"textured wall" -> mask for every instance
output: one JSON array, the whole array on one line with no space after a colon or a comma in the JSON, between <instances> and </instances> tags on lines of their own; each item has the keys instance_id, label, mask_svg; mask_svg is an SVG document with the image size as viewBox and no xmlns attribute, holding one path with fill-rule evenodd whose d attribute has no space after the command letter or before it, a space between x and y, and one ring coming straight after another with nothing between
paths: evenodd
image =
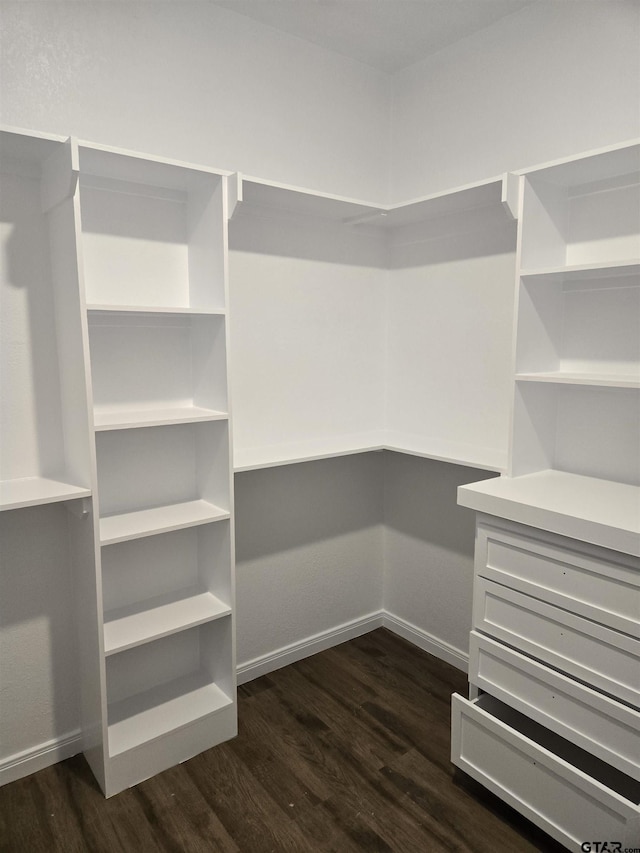
<instances>
[{"instance_id":1,"label":"textured wall","mask_svg":"<svg viewBox=\"0 0 640 853\"><path fill-rule=\"evenodd\" d=\"M378 199L387 191L389 78L367 67L205 2L160 2L3 2L0 6L0 54L2 61L0 104L4 123L177 158L349 196Z\"/></svg>"},{"instance_id":2,"label":"textured wall","mask_svg":"<svg viewBox=\"0 0 640 853\"><path fill-rule=\"evenodd\" d=\"M640 136L640 64L637 53L640 40L640 5L632 0L592 0L588 2L554 2L536 3L402 71L393 77L392 145L394 198L400 200L438 191L631 138Z\"/></svg>"}]
</instances>

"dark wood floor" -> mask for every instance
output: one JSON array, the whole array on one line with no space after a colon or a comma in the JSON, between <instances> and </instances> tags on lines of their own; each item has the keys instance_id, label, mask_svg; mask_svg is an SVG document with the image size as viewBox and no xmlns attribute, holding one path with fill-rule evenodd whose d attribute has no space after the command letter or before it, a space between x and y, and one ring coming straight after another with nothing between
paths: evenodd
<instances>
[{"instance_id":1,"label":"dark wood floor","mask_svg":"<svg viewBox=\"0 0 640 853\"><path fill-rule=\"evenodd\" d=\"M481 788L453 771L449 758L449 711L452 691L467 692L464 674L381 629L248 683L239 689L239 737L108 800L104 799L81 755L0 789L0 851L13 853L64 852L117 853L237 851L244 853L309 853L313 851L423 853L435 851L474 851L490 853L557 851L561 848Z\"/></svg>"}]
</instances>

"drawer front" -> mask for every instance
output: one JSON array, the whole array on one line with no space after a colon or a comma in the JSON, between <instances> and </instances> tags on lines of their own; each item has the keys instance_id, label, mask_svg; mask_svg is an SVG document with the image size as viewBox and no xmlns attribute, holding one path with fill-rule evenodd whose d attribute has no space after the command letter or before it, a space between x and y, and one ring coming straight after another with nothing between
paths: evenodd
<instances>
[{"instance_id":1,"label":"drawer front","mask_svg":"<svg viewBox=\"0 0 640 853\"><path fill-rule=\"evenodd\" d=\"M476 550L477 574L556 605L630 635L640 638L640 560L593 547L584 546L584 552L573 548L570 540L564 540L560 537L537 537L515 526L511 529L503 529L480 521L478 525Z\"/></svg>"},{"instance_id":2,"label":"drawer front","mask_svg":"<svg viewBox=\"0 0 640 853\"><path fill-rule=\"evenodd\" d=\"M504 800L549 834L572 850L579 852L584 841L618 841L623 847L640 844L640 810L636 799L628 799L557 756L516 729L498 719L479 705L482 699L471 702L455 694L452 698L452 760L454 764Z\"/></svg>"},{"instance_id":3,"label":"drawer front","mask_svg":"<svg viewBox=\"0 0 640 853\"><path fill-rule=\"evenodd\" d=\"M472 631L470 641L470 682L626 774L640 781L640 713L488 638Z\"/></svg>"},{"instance_id":4,"label":"drawer front","mask_svg":"<svg viewBox=\"0 0 640 853\"><path fill-rule=\"evenodd\" d=\"M640 641L615 631L483 578L476 578L474 589L473 620L475 629L504 642L533 657L612 695L636 707L640 706Z\"/></svg>"}]
</instances>

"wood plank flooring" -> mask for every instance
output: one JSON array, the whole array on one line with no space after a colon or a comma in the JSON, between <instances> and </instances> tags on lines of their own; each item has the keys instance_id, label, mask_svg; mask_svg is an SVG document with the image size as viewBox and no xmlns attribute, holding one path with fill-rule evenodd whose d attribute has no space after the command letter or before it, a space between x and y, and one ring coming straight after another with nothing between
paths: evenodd
<instances>
[{"instance_id":1,"label":"wood plank flooring","mask_svg":"<svg viewBox=\"0 0 640 853\"><path fill-rule=\"evenodd\" d=\"M534 851L561 851L561 847L483 789L455 772L449 760L450 694L455 691L466 693L465 674L417 649L383 628L248 683L239 689L239 737L105 801L81 755L0 788L0 850L4 853L86 853L157 853L210 853L312 853L316 851L384 853L472 853L530 853Z\"/></svg>"}]
</instances>

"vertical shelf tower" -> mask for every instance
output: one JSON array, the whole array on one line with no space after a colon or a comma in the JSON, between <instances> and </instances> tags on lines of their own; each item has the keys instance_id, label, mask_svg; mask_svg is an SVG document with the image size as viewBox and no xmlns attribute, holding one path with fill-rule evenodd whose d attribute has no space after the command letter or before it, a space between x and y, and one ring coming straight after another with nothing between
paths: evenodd
<instances>
[{"instance_id":1,"label":"vertical shelf tower","mask_svg":"<svg viewBox=\"0 0 640 853\"><path fill-rule=\"evenodd\" d=\"M640 629L640 144L619 146L528 171L520 179L519 234L514 386L509 476L459 488L459 503L478 511L469 676L470 700L454 695L452 714L452 761L572 850L584 850L584 842L610 838L624 847L640 843Z\"/></svg>"},{"instance_id":2,"label":"vertical shelf tower","mask_svg":"<svg viewBox=\"0 0 640 853\"><path fill-rule=\"evenodd\" d=\"M77 590L83 749L107 797L237 734L235 663L231 445L227 364L227 177L225 173L51 136L4 130L1 136L3 274L2 279L2 456L1 509L8 510L65 500Z\"/></svg>"},{"instance_id":3,"label":"vertical shelf tower","mask_svg":"<svg viewBox=\"0 0 640 853\"><path fill-rule=\"evenodd\" d=\"M94 737L86 746L87 757L107 796L234 736L237 732L235 667L231 447L227 361L227 217L226 178L218 172L79 143L80 238L92 396L91 414L95 453L94 483L96 595L94 660L89 662L94 690L86 696L84 730Z\"/></svg>"}]
</instances>

